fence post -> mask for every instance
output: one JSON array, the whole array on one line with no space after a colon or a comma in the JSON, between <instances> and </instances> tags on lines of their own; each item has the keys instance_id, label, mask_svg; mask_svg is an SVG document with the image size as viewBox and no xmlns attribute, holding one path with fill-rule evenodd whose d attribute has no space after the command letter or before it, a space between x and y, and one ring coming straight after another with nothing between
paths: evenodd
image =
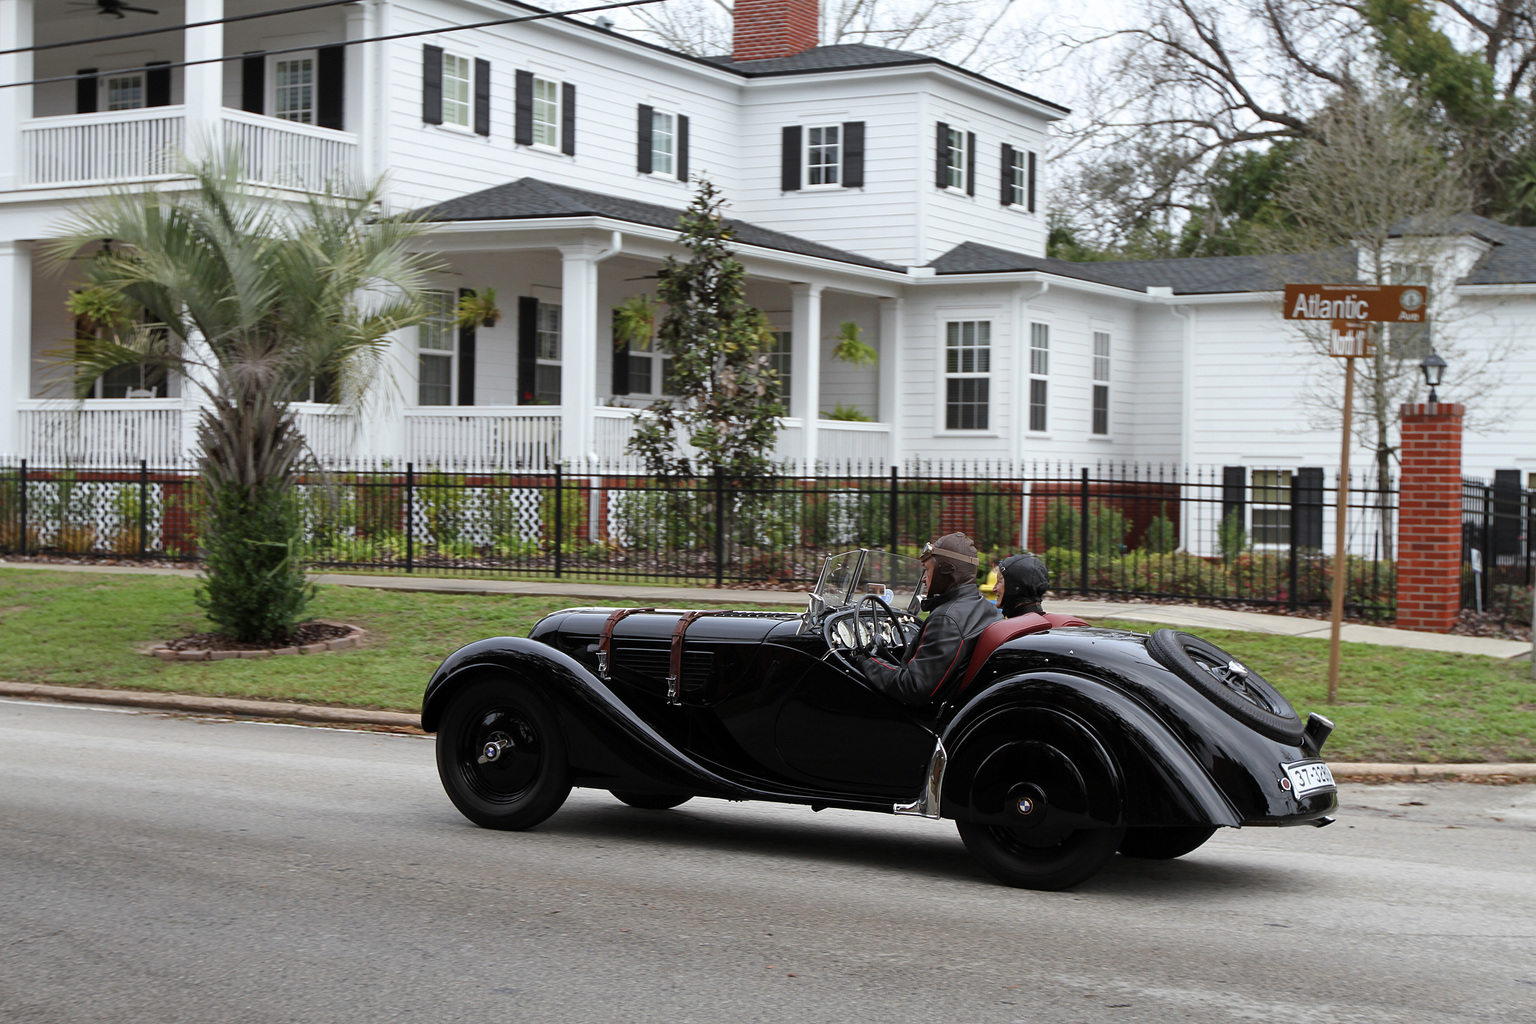
<instances>
[{"instance_id":1,"label":"fence post","mask_svg":"<svg viewBox=\"0 0 1536 1024\"><path fill-rule=\"evenodd\" d=\"M19 488L19 504L20 518L19 549L23 558L29 554L28 537L29 519L27 459L22 459L20 465Z\"/></svg>"},{"instance_id":2,"label":"fence post","mask_svg":"<svg viewBox=\"0 0 1536 1024\"><path fill-rule=\"evenodd\" d=\"M717 588L723 586L723 577L725 544L724 531L724 477L723 468L716 466L715 472L715 584Z\"/></svg>"},{"instance_id":3,"label":"fence post","mask_svg":"<svg viewBox=\"0 0 1536 1024\"><path fill-rule=\"evenodd\" d=\"M406 558L405 571L409 573L413 572L414 551L413 538L414 498L414 464L408 462L406 469L406 483L405 520L404 525L406 549Z\"/></svg>"},{"instance_id":4,"label":"fence post","mask_svg":"<svg viewBox=\"0 0 1536 1024\"><path fill-rule=\"evenodd\" d=\"M1483 570L1481 581L1474 579L1474 585L1480 585L1483 609L1492 609L1492 583L1497 562L1497 554L1494 543L1495 531L1495 519L1494 488L1490 485L1483 485Z\"/></svg>"},{"instance_id":5,"label":"fence post","mask_svg":"<svg viewBox=\"0 0 1536 1024\"><path fill-rule=\"evenodd\" d=\"M1089 469L1084 467L1081 472L1080 552L1080 591L1085 597L1088 593L1089 559L1089 496L1090 492Z\"/></svg>"},{"instance_id":6,"label":"fence post","mask_svg":"<svg viewBox=\"0 0 1536 1024\"><path fill-rule=\"evenodd\" d=\"M148 485L147 460L141 459L139 478L139 500L138 504L139 518L139 532L138 556L141 561L147 556L148 498L149 489Z\"/></svg>"},{"instance_id":7,"label":"fence post","mask_svg":"<svg viewBox=\"0 0 1536 1024\"><path fill-rule=\"evenodd\" d=\"M899 522L898 509L899 487L899 468L892 464L890 472L889 523L889 551L896 553L899 542Z\"/></svg>"},{"instance_id":8,"label":"fence post","mask_svg":"<svg viewBox=\"0 0 1536 1024\"><path fill-rule=\"evenodd\" d=\"M563 463L555 463L555 498L554 502L555 516L554 573L557 579L561 578L563 565Z\"/></svg>"}]
</instances>

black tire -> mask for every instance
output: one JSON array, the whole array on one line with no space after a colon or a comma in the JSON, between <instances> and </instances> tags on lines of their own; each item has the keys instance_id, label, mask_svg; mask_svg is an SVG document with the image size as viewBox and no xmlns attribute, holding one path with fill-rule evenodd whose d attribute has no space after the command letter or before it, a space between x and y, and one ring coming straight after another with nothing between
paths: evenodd
<instances>
[{"instance_id":1,"label":"black tire","mask_svg":"<svg viewBox=\"0 0 1536 1024\"><path fill-rule=\"evenodd\" d=\"M956 826L967 849L990 875L1009 886L1052 891L1071 887L1098 873L1113 857L1125 837L1123 784L1113 759L1089 726L1068 716L1042 710L1019 727L1031 739L1001 743L976 767L970 790L969 811L975 820L959 819Z\"/></svg>"},{"instance_id":2,"label":"black tire","mask_svg":"<svg viewBox=\"0 0 1536 1024\"><path fill-rule=\"evenodd\" d=\"M1129 828L1118 852L1128 857L1169 860L1184 856L1204 844L1216 831L1216 826L1158 826Z\"/></svg>"},{"instance_id":3,"label":"black tire","mask_svg":"<svg viewBox=\"0 0 1536 1024\"><path fill-rule=\"evenodd\" d=\"M691 796L667 795L626 791L609 791L612 795L622 802L632 807L647 810L666 810L680 805L690 800Z\"/></svg>"},{"instance_id":4,"label":"black tire","mask_svg":"<svg viewBox=\"0 0 1536 1024\"><path fill-rule=\"evenodd\" d=\"M1126 832L1125 827L1076 829L1050 845L1032 845L1026 831L1005 826L957 821L958 831L968 851L989 874L1006 885L1044 891L1056 891L1076 885L1100 871L1112 858Z\"/></svg>"},{"instance_id":5,"label":"black tire","mask_svg":"<svg viewBox=\"0 0 1536 1024\"><path fill-rule=\"evenodd\" d=\"M509 830L526 830L545 820L565 802L571 787L566 745L559 724L545 700L525 684L512 680L484 680L471 683L453 696L443 716L436 740L437 767L446 793L465 817L481 827Z\"/></svg>"},{"instance_id":6,"label":"black tire","mask_svg":"<svg viewBox=\"0 0 1536 1024\"><path fill-rule=\"evenodd\" d=\"M1296 712L1281 694L1255 671L1245 666L1217 646L1187 633L1170 629L1159 629L1148 638L1147 649L1158 662L1183 679L1231 716L1267 738L1291 745L1300 745L1304 738L1304 726Z\"/></svg>"}]
</instances>

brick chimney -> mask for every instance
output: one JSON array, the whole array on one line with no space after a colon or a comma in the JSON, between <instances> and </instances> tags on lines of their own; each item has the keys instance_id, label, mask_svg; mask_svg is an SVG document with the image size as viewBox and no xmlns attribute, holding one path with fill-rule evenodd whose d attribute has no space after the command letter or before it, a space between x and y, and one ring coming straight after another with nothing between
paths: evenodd
<instances>
[{"instance_id":1,"label":"brick chimney","mask_svg":"<svg viewBox=\"0 0 1536 1024\"><path fill-rule=\"evenodd\" d=\"M733 60L738 62L791 56L816 46L819 42L819 0L734 0Z\"/></svg>"}]
</instances>

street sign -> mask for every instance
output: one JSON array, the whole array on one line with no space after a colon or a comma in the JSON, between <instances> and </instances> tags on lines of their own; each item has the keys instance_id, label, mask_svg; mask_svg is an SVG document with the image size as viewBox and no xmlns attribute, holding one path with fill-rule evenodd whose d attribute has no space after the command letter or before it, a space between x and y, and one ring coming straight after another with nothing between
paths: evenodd
<instances>
[{"instance_id":1,"label":"street sign","mask_svg":"<svg viewBox=\"0 0 1536 1024\"><path fill-rule=\"evenodd\" d=\"M1290 320L1356 321L1399 323L1423 323L1426 317L1427 288L1421 285L1315 284L1285 285L1284 318Z\"/></svg>"},{"instance_id":2,"label":"street sign","mask_svg":"<svg viewBox=\"0 0 1536 1024\"><path fill-rule=\"evenodd\" d=\"M1331 326L1329 355L1336 358L1370 357L1374 355L1374 345L1371 339L1369 322L1335 320Z\"/></svg>"}]
</instances>

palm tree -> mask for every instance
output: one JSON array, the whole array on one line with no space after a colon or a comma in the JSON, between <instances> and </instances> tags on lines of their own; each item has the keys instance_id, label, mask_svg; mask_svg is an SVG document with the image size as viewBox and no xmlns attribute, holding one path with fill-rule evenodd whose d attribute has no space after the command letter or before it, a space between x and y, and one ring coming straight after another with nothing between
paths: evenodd
<instances>
[{"instance_id":1,"label":"palm tree","mask_svg":"<svg viewBox=\"0 0 1536 1024\"><path fill-rule=\"evenodd\" d=\"M113 194L86 207L49 246L49 256L59 267L85 250L95 250L85 262L88 287L75 298L96 323L116 320L116 326L75 342L63 354L80 397L102 372L135 363L173 371L202 397L198 457L206 511L201 533L206 575L197 599L219 629L244 641L277 640L292 633L313 593L303 577L295 474L306 448L290 403L298 390L324 379L345 407L359 411L374 382L389 379L382 366L391 333L423 321L422 286L435 261L410 249L425 227L412 217L377 216L379 186L315 195L300 204L261 194L241 183L239 155L233 153L198 163L183 161L192 189ZM128 311L143 311L142 323L132 326ZM115 304L117 317L100 314Z\"/></svg>"}]
</instances>

